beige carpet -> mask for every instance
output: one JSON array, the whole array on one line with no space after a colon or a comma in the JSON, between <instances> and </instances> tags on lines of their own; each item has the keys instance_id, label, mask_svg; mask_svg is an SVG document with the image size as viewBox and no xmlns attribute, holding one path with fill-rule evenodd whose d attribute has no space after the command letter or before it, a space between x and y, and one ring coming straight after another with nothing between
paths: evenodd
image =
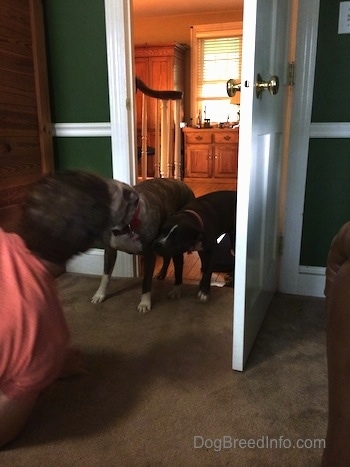
<instances>
[{"instance_id":1,"label":"beige carpet","mask_svg":"<svg viewBox=\"0 0 350 467\"><path fill-rule=\"evenodd\" d=\"M198 303L195 296L197 287L189 284L185 286L182 301L169 301L166 294L171 286L169 281L155 282L153 308L149 314L141 316L136 312L140 291L140 279L115 279L111 285L111 296L101 305L91 305L90 299L99 282L99 278L66 274L59 279L59 287L74 343L83 349L89 373L74 379L57 382L43 394L21 437L0 453L0 466L181 466L185 467L226 466L319 466L323 449L312 447L298 448L294 445L300 440L323 439L326 431L327 393L323 300L279 295L274 300L252 353L245 373L231 371L232 325L232 289L215 287L209 304Z\"/></svg>"}]
</instances>

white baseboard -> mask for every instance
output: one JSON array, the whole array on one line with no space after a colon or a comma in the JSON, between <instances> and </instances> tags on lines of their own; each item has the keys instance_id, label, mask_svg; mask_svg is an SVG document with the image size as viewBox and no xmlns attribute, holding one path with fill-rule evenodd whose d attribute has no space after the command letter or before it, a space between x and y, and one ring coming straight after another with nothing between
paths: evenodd
<instances>
[{"instance_id":1,"label":"white baseboard","mask_svg":"<svg viewBox=\"0 0 350 467\"><path fill-rule=\"evenodd\" d=\"M299 270L297 291L295 289L295 294L306 296L310 296L324 298L325 276L325 268L319 267L300 266ZM67 263L67 272L102 276L103 268L103 249L92 249L78 256L71 260ZM118 258L112 274L115 277L134 277L136 273L136 266L134 256L122 252L118 252Z\"/></svg>"},{"instance_id":2,"label":"white baseboard","mask_svg":"<svg viewBox=\"0 0 350 467\"><path fill-rule=\"evenodd\" d=\"M103 261L104 251L101 249L91 249L86 252L74 258L68 262L66 268L67 272L79 273L82 274L97 275L101 276L103 272ZM123 252L118 252L117 260L112 275L120 277L135 277L135 260L133 256Z\"/></svg>"},{"instance_id":3,"label":"white baseboard","mask_svg":"<svg viewBox=\"0 0 350 467\"><path fill-rule=\"evenodd\" d=\"M320 297L324 297L325 278L325 274L326 268L305 266L299 266L298 287L297 294L307 296Z\"/></svg>"}]
</instances>

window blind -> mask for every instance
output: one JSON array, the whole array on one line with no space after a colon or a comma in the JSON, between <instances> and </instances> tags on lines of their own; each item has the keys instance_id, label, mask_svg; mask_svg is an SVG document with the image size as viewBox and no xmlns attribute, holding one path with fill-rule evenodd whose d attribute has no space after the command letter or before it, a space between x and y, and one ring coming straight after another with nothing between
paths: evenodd
<instances>
[{"instance_id":1,"label":"window blind","mask_svg":"<svg viewBox=\"0 0 350 467\"><path fill-rule=\"evenodd\" d=\"M228 99L226 91L226 83L229 78L240 78L241 68L242 36L237 36L233 37L211 38L197 38L197 100L198 104L204 100Z\"/></svg>"},{"instance_id":2,"label":"window blind","mask_svg":"<svg viewBox=\"0 0 350 467\"><path fill-rule=\"evenodd\" d=\"M192 71L191 90L191 118L196 124L203 119L208 119L214 123L230 121L235 123L239 118L239 105L232 104L226 92L226 84L228 79L241 79L242 29L242 23L238 22L222 23L191 26L191 67Z\"/></svg>"}]
</instances>

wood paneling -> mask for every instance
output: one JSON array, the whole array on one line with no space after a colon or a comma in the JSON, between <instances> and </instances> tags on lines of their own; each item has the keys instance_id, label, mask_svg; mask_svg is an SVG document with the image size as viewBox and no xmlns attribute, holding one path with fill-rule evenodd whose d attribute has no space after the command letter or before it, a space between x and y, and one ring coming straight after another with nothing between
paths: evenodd
<instances>
[{"instance_id":1,"label":"wood paneling","mask_svg":"<svg viewBox=\"0 0 350 467\"><path fill-rule=\"evenodd\" d=\"M0 167L0 226L7 230L16 230L21 202L31 184L37 180L44 174L53 171L53 154L51 132L51 123L48 92L45 43L41 2L37 0L2 0L0 6Z\"/></svg>"},{"instance_id":2,"label":"wood paneling","mask_svg":"<svg viewBox=\"0 0 350 467\"><path fill-rule=\"evenodd\" d=\"M232 180L234 184L233 189L236 189L237 183L238 159L238 148L239 134L237 129L197 128L187 127L183 129L185 145L185 180L188 181L197 178L219 181Z\"/></svg>"}]
</instances>

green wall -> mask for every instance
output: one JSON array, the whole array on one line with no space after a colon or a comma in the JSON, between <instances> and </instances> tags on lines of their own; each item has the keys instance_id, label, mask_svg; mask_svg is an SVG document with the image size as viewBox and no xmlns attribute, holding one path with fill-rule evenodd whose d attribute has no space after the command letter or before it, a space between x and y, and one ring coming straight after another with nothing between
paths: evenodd
<instances>
[{"instance_id":1,"label":"green wall","mask_svg":"<svg viewBox=\"0 0 350 467\"><path fill-rule=\"evenodd\" d=\"M111 149L111 141L109 137L90 137L86 138L80 137L62 137L58 138L54 138L54 153L59 156L58 167L61 169L82 169L95 172L105 177L110 178L112 172Z\"/></svg>"},{"instance_id":2,"label":"green wall","mask_svg":"<svg viewBox=\"0 0 350 467\"><path fill-rule=\"evenodd\" d=\"M316 64L314 90L314 95L312 115L312 122L350 122L349 88L350 76L350 34L338 34L339 1L331 0L320 0L320 12Z\"/></svg>"},{"instance_id":3,"label":"green wall","mask_svg":"<svg viewBox=\"0 0 350 467\"><path fill-rule=\"evenodd\" d=\"M350 141L346 139L311 139L310 143L304 213L304 223L301 256L301 264L311 266L325 266L330 243L335 234L344 223L350 220Z\"/></svg>"},{"instance_id":4,"label":"green wall","mask_svg":"<svg viewBox=\"0 0 350 467\"><path fill-rule=\"evenodd\" d=\"M52 119L54 123L75 123L110 122L109 109L107 60L105 30L104 0L44 0L44 7L46 26L46 43L47 49ZM112 172L111 161L111 145L110 138L59 138L55 137L54 144L56 169L77 168L84 168L98 172L106 176L111 176Z\"/></svg>"},{"instance_id":5,"label":"green wall","mask_svg":"<svg viewBox=\"0 0 350 467\"><path fill-rule=\"evenodd\" d=\"M326 266L327 255L332 239L342 224L350 220L350 139L310 139L307 174L300 264L311 266ZM312 115L312 123L327 122L350 122L350 109L348 93L348 84L350 80L350 34L338 34L339 1L329 0L320 0L320 12Z\"/></svg>"}]
</instances>

